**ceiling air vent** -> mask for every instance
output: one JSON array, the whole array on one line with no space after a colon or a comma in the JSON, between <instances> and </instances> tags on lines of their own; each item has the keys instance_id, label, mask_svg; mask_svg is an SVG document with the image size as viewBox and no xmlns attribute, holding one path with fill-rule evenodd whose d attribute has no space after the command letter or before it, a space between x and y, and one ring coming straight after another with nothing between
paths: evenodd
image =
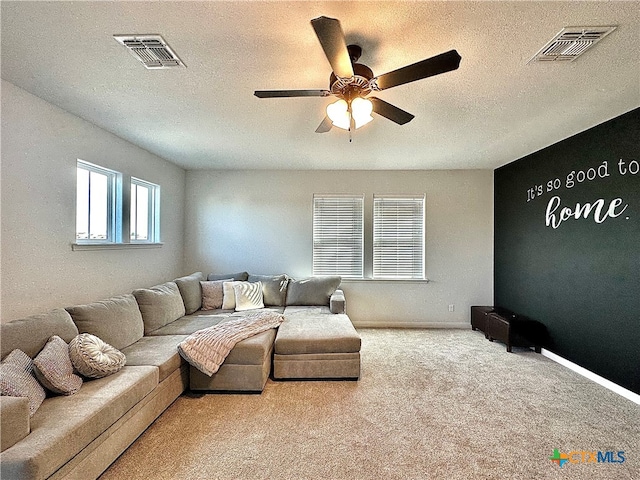
<instances>
[{"instance_id":1,"label":"ceiling air vent","mask_svg":"<svg viewBox=\"0 0 640 480\"><path fill-rule=\"evenodd\" d=\"M565 27L550 41L531 58L528 63L535 61L572 61L590 48L614 30L617 26L603 26L599 27Z\"/></svg>"},{"instance_id":2,"label":"ceiling air vent","mask_svg":"<svg viewBox=\"0 0 640 480\"><path fill-rule=\"evenodd\" d=\"M148 69L161 69L185 67L184 63L178 57L160 35L114 35L115 40L126 47L133 56L137 59Z\"/></svg>"}]
</instances>

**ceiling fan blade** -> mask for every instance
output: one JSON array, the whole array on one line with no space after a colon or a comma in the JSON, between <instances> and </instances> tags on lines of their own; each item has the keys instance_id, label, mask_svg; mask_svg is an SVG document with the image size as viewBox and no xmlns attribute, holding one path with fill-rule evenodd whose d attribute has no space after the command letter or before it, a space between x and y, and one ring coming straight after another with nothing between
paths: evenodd
<instances>
[{"instance_id":1,"label":"ceiling fan blade","mask_svg":"<svg viewBox=\"0 0 640 480\"><path fill-rule=\"evenodd\" d=\"M325 116L325 117L315 131L315 133L325 133L331 130L333 124L331 119L327 116Z\"/></svg>"},{"instance_id":2,"label":"ceiling fan blade","mask_svg":"<svg viewBox=\"0 0 640 480\"><path fill-rule=\"evenodd\" d=\"M457 69L461 61L461 57L455 49L447 52L378 76L371 81L377 85L377 90L382 90L440 74Z\"/></svg>"},{"instance_id":3,"label":"ceiling fan blade","mask_svg":"<svg viewBox=\"0 0 640 480\"><path fill-rule=\"evenodd\" d=\"M352 63L347 49L346 42L339 20L322 16L311 20L311 22L319 41L330 64L335 75L341 78L350 78L354 76Z\"/></svg>"},{"instance_id":4,"label":"ceiling fan blade","mask_svg":"<svg viewBox=\"0 0 640 480\"><path fill-rule=\"evenodd\" d=\"M367 97L373 103L373 111L378 114L400 125L404 125L413 119L415 116L387 102L375 97Z\"/></svg>"},{"instance_id":5,"label":"ceiling fan blade","mask_svg":"<svg viewBox=\"0 0 640 480\"><path fill-rule=\"evenodd\" d=\"M332 93L327 90L265 90L261 91L255 91L254 95L259 98L272 98L295 97L324 97L328 96Z\"/></svg>"}]
</instances>

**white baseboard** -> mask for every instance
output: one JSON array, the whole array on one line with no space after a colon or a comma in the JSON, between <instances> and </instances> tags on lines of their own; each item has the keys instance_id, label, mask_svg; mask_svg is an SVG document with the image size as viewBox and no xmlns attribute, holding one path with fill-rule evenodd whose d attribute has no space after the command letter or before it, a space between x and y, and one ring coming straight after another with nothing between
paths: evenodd
<instances>
[{"instance_id":1,"label":"white baseboard","mask_svg":"<svg viewBox=\"0 0 640 480\"><path fill-rule=\"evenodd\" d=\"M411 329L470 329L471 327L470 322L365 322L357 322L352 320L353 324L356 328L388 328Z\"/></svg>"},{"instance_id":2,"label":"white baseboard","mask_svg":"<svg viewBox=\"0 0 640 480\"><path fill-rule=\"evenodd\" d=\"M556 354L545 349L542 349L541 354L546 357L570 369L596 383L618 394L639 405L640 405L640 395L630 391L584 368Z\"/></svg>"}]
</instances>

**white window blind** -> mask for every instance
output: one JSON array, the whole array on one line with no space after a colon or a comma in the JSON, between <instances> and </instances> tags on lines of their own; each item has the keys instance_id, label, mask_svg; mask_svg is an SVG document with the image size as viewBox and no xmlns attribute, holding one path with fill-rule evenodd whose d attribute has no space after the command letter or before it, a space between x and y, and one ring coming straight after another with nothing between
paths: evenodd
<instances>
[{"instance_id":1,"label":"white window blind","mask_svg":"<svg viewBox=\"0 0 640 480\"><path fill-rule=\"evenodd\" d=\"M344 196L314 195L313 202L313 275L340 275L346 277L363 278L363 212L364 196Z\"/></svg>"},{"instance_id":2,"label":"white window blind","mask_svg":"<svg viewBox=\"0 0 640 480\"><path fill-rule=\"evenodd\" d=\"M404 279L424 279L424 225L425 221L424 208L425 195L396 197L392 196L374 196L373 241L373 278Z\"/></svg>"}]
</instances>

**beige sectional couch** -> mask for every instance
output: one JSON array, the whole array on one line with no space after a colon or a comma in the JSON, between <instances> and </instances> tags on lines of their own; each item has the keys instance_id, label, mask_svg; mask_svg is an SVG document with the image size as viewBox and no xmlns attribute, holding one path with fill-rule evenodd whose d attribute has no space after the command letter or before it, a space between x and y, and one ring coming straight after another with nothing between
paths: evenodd
<instances>
[{"instance_id":1,"label":"beige sectional couch","mask_svg":"<svg viewBox=\"0 0 640 480\"><path fill-rule=\"evenodd\" d=\"M78 393L71 395L48 395L34 414L29 417L29 402L27 398L0 396L1 441L0 474L1 479L96 478L186 389L206 391L262 391L271 372L274 379L307 378L360 378L360 338L346 314L344 294L338 289L339 279L308 279L298 282L285 276L250 276L244 272L231 276L220 277L262 282L265 308L284 313L285 320L277 330L271 329L237 343L216 374L210 377L189 365L178 353L177 345L194 332L243 315L232 310L202 310L201 282L206 278L199 272L161 285L89 304L70 307L2 324L1 356L3 360L15 348L35 358L53 334L68 343L80 333L94 334L126 355L126 365L116 373L99 379L85 380Z\"/></svg>"}]
</instances>

